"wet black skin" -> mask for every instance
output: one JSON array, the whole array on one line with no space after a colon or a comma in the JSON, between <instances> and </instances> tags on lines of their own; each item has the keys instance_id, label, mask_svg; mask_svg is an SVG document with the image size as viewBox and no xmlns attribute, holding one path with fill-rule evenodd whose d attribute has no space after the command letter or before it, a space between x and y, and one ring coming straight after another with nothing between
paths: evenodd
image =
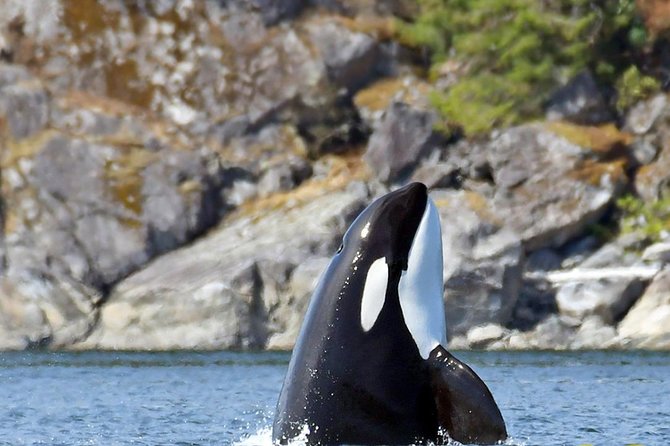
<instances>
[{"instance_id":1,"label":"wet black skin","mask_svg":"<svg viewBox=\"0 0 670 446\"><path fill-rule=\"evenodd\" d=\"M432 442L441 442L437 431L441 427L458 432L463 417L454 416L461 409L453 401L451 390L436 391L444 382L445 358L434 350L428 360L422 359L403 318L397 288L401 273L407 266L409 251L427 203L427 188L421 183L412 183L375 201L359 215L344 236L342 246L329 265L312 297L289 367L278 402L273 431L273 443L286 444L301 433L304 425L309 427L308 444L332 445L336 444L393 445ZM373 327L365 333L361 325L361 300L367 273L371 263L383 256L390 268L385 303ZM464 439L472 439L472 425L464 426ZM361 232L369 223L368 236L361 238ZM449 376L450 384L462 382ZM474 402L475 414L480 403Z\"/></svg>"}]
</instances>

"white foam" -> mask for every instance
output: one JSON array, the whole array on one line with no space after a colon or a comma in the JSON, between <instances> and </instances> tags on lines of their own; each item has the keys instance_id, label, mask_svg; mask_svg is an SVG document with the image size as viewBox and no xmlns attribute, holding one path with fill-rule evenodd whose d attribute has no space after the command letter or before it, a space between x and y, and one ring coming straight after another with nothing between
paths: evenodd
<instances>
[{"instance_id":1,"label":"white foam","mask_svg":"<svg viewBox=\"0 0 670 446\"><path fill-rule=\"evenodd\" d=\"M257 432L241 439L234 443L234 446L272 446L272 428L268 426L262 428Z\"/></svg>"},{"instance_id":2,"label":"white foam","mask_svg":"<svg viewBox=\"0 0 670 446\"><path fill-rule=\"evenodd\" d=\"M368 270L361 301L361 325L365 332L369 331L374 325L384 305L388 281L388 267L383 257L374 261Z\"/></svg>"},{"instance_id":3,"label":"white foam","mask_svg":"<svg viewBox=\"0 0 670 446\"><path fill-rule=\"evenodd\" d=\"M271 425L260 429L255 433L241 439L234 443L233 446L273 446L272 441L272 430ZM298 436L289 442L289 446L307 446L307 436L310 432L308 426L305 425ZM460 442L450 438L447 433L441 432L442 438L442 442L439 444L445 444L448 446L463 446ZM526 446L524 442L521 442L512 438L509 438L501 444L508 446ZM435 446L432 442L427 445L430 446ZM406 446L418 446L412 444ZM352 445L341 445L344 446L354 446Z\"/></svg>"},{"instance_id":4,"label":"white foam","mask_svg":"<svg viewBox=\"0 0 670 446\"><path fill-rule=\"evenodd\" d=\"M257 432L241 439L232 446L273 446L272 439L272 428L270 426L262 428ZM289 441L288 446L307 446L307 442L310 431L309 426L305 425L302 427L299 435Z\"/></svg>"},{"instance_id":5,"label":"white foam","mask_svg":"<svg viewBox=\"0 0 670 446\"><path fill-rule=\"evenodd\" d=\"M405 322L418 348L422 358L427 359L431 351L438 345L446 346L446 325L443 298L443 268L441 230L438 211L429 197L421 222L417 230L410 250L407 271L402 273L398 289L401 306Z\"/></svg>"}]
</instances>

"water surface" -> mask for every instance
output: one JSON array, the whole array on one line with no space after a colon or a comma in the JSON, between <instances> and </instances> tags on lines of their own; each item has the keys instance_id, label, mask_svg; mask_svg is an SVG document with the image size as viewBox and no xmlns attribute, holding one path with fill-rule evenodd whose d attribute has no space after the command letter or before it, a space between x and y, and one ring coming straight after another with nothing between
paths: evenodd
<instances>
[{"instance_id":1,"label":"water surface","mask_svg":"<svg viewBox=\"0 0 670 446\"><path fill-rule=\"evenodd\" d=\"M0 445L225 445L266 446L270 444L269 430L276 400L290 355L282 353L183 352L175 353L124 353L102 352L66 353L22 352L0 354ZM488 384L502 411L512 438L508 443L519 445L573 445L585 443L616 445L636 443L647 445L670 445L670 353L628 352L461 352L455 354L470 364Z\"/></svg>"}]
</instances>

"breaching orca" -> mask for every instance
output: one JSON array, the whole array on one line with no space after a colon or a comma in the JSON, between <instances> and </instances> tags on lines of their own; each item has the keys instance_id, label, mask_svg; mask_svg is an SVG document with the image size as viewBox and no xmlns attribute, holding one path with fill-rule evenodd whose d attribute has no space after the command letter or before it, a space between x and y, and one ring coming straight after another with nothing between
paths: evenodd
<instances>
[{"instance_id":1,"label":"breaching orca","mask_svg":"<svg viewBox=\"0 0 670 446\"><path fill-rule=\"evenodd\" d=\"M361 213L346 232L341 246L324 273L312 297L289 366L279 398L273 429L273 444L286 444L300 435L309 444L401 445L433 443L440 444L445 441L445 435L463 443L494 443L505 439L507 435L503 418L488 388L475 373L446 350L446 328L443 299L442 247L439 216L422 183L412 183L376 200Z\"/></svg>"}]
</instances>

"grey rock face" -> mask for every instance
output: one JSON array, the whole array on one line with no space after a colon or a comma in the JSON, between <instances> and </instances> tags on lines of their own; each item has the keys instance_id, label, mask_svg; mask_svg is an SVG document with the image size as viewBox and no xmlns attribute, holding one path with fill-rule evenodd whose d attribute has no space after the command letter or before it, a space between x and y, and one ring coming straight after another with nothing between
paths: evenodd
<instances>
[{"instance_id":1,"label":"grey rock face","mask_svg":"<svg viewBox=\"0 0 670 446\"><path fill-rule=\"evenodd\" d=\"M625 129L639 136L634 146L636 150L632 153L640 158L643 165L635 175L635 191L646 201L653 201L670 190L670 145L667 140L670 133L670 107L667 94L658 94L650 99L637 104L631 109L626 117Z\"/></svg>"},{"instance_id":2,"label":"grey rock face","mask_svg":"<svg viewBox=\"0 0 670 446\"><path fill-rule=\"evenodd\" d=\"M670 349L670 269L666 268L657 275L642 296L627 314L618 327L619 335L625 340L640 348L665 349Z\"/></svg>"},{"instance_id":3,"label":"grey rock face","mask_svg":"<svg viewBox=\"0 0 670 446\"><path fill-rule=\"evenodd\" d=\"M102 310L100 324L82 346L111 349L162 349L185 348L286 347L294 340L313 285L324 262L323 257L332 254L350 220L362 207L367 198L354 190L334 190L295 204L288 209L261 209L257 214L239 215L193 245L164 255L150 265L119 284Z\"/></svg>"},{"instance_id":4,"label":"grey rock face","mask_svg":"<svg viewBox=\"0 0 670 446\"><path fill-rule=\"evenodd\" d=\"M614 120L614 114L608 105L604 97L591 73L587 71L579 74L569 81L566 85L559 89L551 96L546 112L547 119L551 121L556 120L565 120L584 125L591 125L598 124Z\"/></svg>"},{"instance_id":5,"label":"grey rock face","mask_svg":"<svg viewBox=\"0 0 670 446\"><path fill-rule=\"evenodd\" d=\"M586 147L581 147L540 125L528 125L504 130L488 144L487 156L496 188L494 203L497 216L520 234L527 249L532 250L548 246L559 246L582 231L586 226L599 218L620 189L625 177L620 166L613 163L591 161L585 158L591 151Z\"/></svg>"},{"instance_id":6,"label":"grey rock face","mask_svg":"<svg viewBox=\"0 0 670 446\"><path fill-rule=\"evenodd\" d=\"M670 191L670 105L662 93L629 109L622 132L614 126L585 127L567 123L598 124L614 116L590 74L582 73L555 94L546 113L553 122L496 130L489 139L448 144L435 129L441 122L429 99L434 88L447 88L466 67L444 63L437 84L418 77L406 63L414 57L388 34L389 14L412 19L418 3L405 0L315 0L143 1L132 7L126 2L92 1L83 17L72 1L12 0L0 15L0 48L7 63L0 63L0 349L43 347L144 349L252 347L288 350L294 344L310 294L346 227L369 198L411 178L429 184L442 215L448 328L452 345L467 348L519 348L668 347L666 286L661 273L644 294L640 280L603 280L559 286L522 279L522 273L566 268L635 265L644 241L601 245L587 228L604 214L630 177L640 197L649 202ZM668 263L667 246L655 245L642 254L646 261ZM19 17L23 29L10 31L7 24ZM367 143L366 170L359 153Z\"/></svg>"},{"instance_id":7,"label":"grey rock face","mask_svg":"<svg viewBox=\"0 0 670 446\"><path fill-rule=\"evenodd\" d=\"M284 26L278 22L297 17L310 2L301 0L238 0L229 2L180 2L177 8L174 2L143 2L136 9L101 1L88 5L90 14L83 18L73 14L70 7L55 8L52 39L37 39L27 26L25 39L34 44L27 59L37 53L47 55L36 59L34 70L49 77L52 90L57 93L76 90L116 99L156 113L172 120L194 134L203 135L219 129L222 122L243 118L257 127L274 120L297 122L331 106L337 95L329 80L329 70L346 84L358 82L359 70L371 61L369 54L375 53L376 41L369 36L340 29L332 36L337 42L335 54L327 61L320 56L302 22L309 22L310 18L300 19L300 24ZM109 20L92 23L85 22L99 16L109 17ZM168 11L173 11L176 19L171 18Z\"/></svg>"},{"instance_id":8,"label":"grey rock face","mask_svg":"<svg viewBox=\"0 0 670 446\"><path fill-rule=\"evenodd\" d=\"M44 346L61 347L70 345L86 337L96 322L99 296L95 291L78 282L63 276L59 277L53 276L47 272L25 271L19 275L11 274L0 277L0 349L21 349Z\"/></svg>"},{"instance_id":9,"label":"grey rock face","mask_svg":"<svg viewBox=\"0 0 670 446\"><path fill-rule=\"evenodd\" d=\"M633 142L631 146L631 158L637 166L643 166L652 163L657 155L659 150L657 138L647 136L645 137L640 137Z\"/></svg>"},{"instance_id":10,"label":"grey rock face","mask_svg":"<svg viewBox=\"0 0 670 446\"><path fill-rule=\"evenodd\" d=\"M604 323L612 325L619 321L632 305L640 296L644 290L645 284L643 280L633 277L614 279L604 279L567 284L560 287L556 294L556 300L560 313L579 319L584 319L590 316L598 316ZM637 260L636 256L625 252L624 247L616 241L604 246L577 266L581 268L598 268L616 266L630 266Z\"/></svg>"},{"instance_id":11,"label":"grey rock face","mask_svg":"<svg viewBox=\"0 0 670 446\"><path fill-rule=\"evenodd\" d=\"M650 131L667 111L668 100L666 94L659 94L646 101L643 101L633 106L626 117L625 125L625 129L638 135L645 134Z\"/></svg>"},{"instance_id":12,"label":"grey rock face","mask_svg":"<svg viewBox=\"0 0 670 446\"><path fill-rule=\"evenodd\" d=\"M88 334L97 320L99 296L117 281L159 254L185 243L220 219L220 172L209 153L184 149L178 132L166 132L163 123L141 121L133 108L104 99L75 94L50 97L37 81L18 70L3 70L3 86L0 93L0 119L8 122L0 160L3 205L2 284L4 296L2 330L11 333L11 346L64 346L80 340Z\"/></svg>"},{"instance_id":13,"label":"grey rock face","mask_svg":"<svg viewBox=\"0 0 670 446\"><path fill-rule=\"evenodd\" d=\"M270 297L265 299L266 306L273 309L272 316L268 321L267 331L269 335L265 347L271 350L277 349L282 350L288 350L292 348L297 338L311 295L317 284L320 277L327 267L330 261L328 257L317 257L308 259L296 266L290 274L290 278L281 293L273 293ZM287 300L285 296L290 296Z\"/></svg>"},{"instance_id":14,"label":"grey rock face","mask_svg":"<svg viewBox=\"0 0 670 446\"><path fill-rule=\"evenodd\" d=\"M582 283L563 285L556 294L556 299L560 313L582 319L590 315L597 315L610 325L623 315L644 290L644 284L638 280L604 280Z\"/></svg>"},{"instance_id":15,"label":"grey rock face","mask_svg":"<svg viewBox=\"0 0 670 446\"><path fill-rule=\"evenodd\" d=\"M266 26L274 25L283 20L295 17L308 3L307 1L303 0L252 0L253 7L259 10Z\"/></svg>"},{"instance_id":16,"label":"grey rock face","mask_svg":"<svg viewBox=\"0 0 670 446\"><path fill-rule=\"evenodd\" d=\"M476 326L469 330L466 337L469 347L476 348L489 348L497 341L499 341L506 336L507 332L504 328L496 324L485 324L487 325Z\"/></svg>"},{"instance_id":17,"label":"grey rock face","mask_svg":"<svg viewBox=\"0 0 670 446\"><path fill-rule=\"evenodd\" d=\"M457 167L449 163L441 162L428 158L417 167L412 176L412 180L424 183L429 189L440 188L458 188L460 181L460 173Z\"/></svg>"},{"instance_id":18,"label":"grey rock face","mask_svg":"<svg viewBox=\"0 0 670 446\"><path fill-rule=\"evenodd\" d=\"M614 348L619 347L616 330L613 326L606 324L598 317L590 317L583 321L576 333L570 347L573 349L593 349Z\"/></svg>"},{"instance_id":19,"label":"grey rock face","mask_svg":"<svg viewBox=\"0 0 670 446\"><path fill-rule=\"evenodd\" d=\"M412 75L405 75L397 78L383 78L362 89L354 96L353 101L362 120L372 129L377 129L381 122L387 109L395 102L407 104L412 109L427 111L432 109L429 97L433 87L428 83Z\"/></svg>"},{"instance_id":20,"label":"grey rock face","mask_svg":"<svg viewBox=\"0 0 670 446\"><path fill-rule=\"evenodd\" d=\"M30 81L24 80L23 84L16 84L4 86L0 83L0 115L6 118L9 129L9 136L15 139L20 139L28 137L43 129L46 125L49 117L49 96L41 84L34 79ZM0 77L13 77L13 69L9 67L10 73L0 74ZM17 77L27 77L27 73L17 74ZM7 70L8 68L0 66L0 70Z\"/></svg>"},{"instance_id":21,"label":"grey rock face","mask_svg":"<svg viewBox=\"0 0 670 446\"><path fill-rule=\"evenodd\" d=\"M514 231L500 225L490 210L489 205L485 198L471 192L434 191L432 196L438 207L442 221L445 288L445 301L448 333L450 337L464 333L472 327L489 323L504 325L509 321L517 298L521 279L521 263L524 256L520 238Z\"/></svg>"},{"instance_id":22,"label":"grey rock face","mask_svg":"<svg viewBox=\"0 0 670 446\"><path fill-rule=\"evenodd\" d=\"M409 173L410 169L414 167L420 159L427 156L437 145L439 141L439 137L433 129L437 118L434 112L415 109L403 103L393 102L387 110L379 126L370 137L367 150L364 157L371 169L381 181L389 183Z\"/></svg>"},{"instance_id":23,"label":"grey rock face","mask_svg":"<svg viewBox=\"0 0 670 446\"><path fill-rule=\"evenodd\" d=\"M363 33L353 32L341 25L333 21L316 21L307 25L312 39L319 51L327 69L330 80L337 85L345 88L352 93L365 84L374 76L377 63L380 56L377 40Z\"/></svg>"},{"instance_id":24,"label":"grey rock face","mask_svg":"<svg viewBox=\"0 0 670 446\"><path fill-rule=\"evenodd\" d=\"M635 188L638 195L646 201L654 201L670 191L670 143L665 136L670 135L670 133L661 132L664 138L659 153L653 162L641 168L635 178Z\"/></svg>"},{"instance_id":25,"label":"grey rock face","mask_svg":"<svg viewBox=\"0 0 670 446\"><path fill-rule=\"evenodd\" d=\"M666 264L670 263L670 242L662 242L651 245L645 249L642 255L642 259L646 261L656 262L660 262Z\"/></svg>"},{"instance_id":26,"label":"grey rock face","mask_svg":"<svg viewBox=\"0 0 670 446\"><path fill-rule=\"evenodd\" d=\"M292 125L266 125L259 131L232 138L219 154L222 167L224 198L227 205L236 206L253 198L266 197L274 193L293 189L313 175L313 166L306 160L307 144Z\"/></svg>"},{"instance_id":27,"label":"grey rock face","mask_svg":"<svg viewBox=\"0 0 670 446\"><path fill-rule=\"evenodd\" d=\"M94 286L103 286L112 283L147 261L152 256L183 243L218 219L216 202L211 191L214 180L207 171L204 160L194 153L165 151L160 154L137 155L143 166L129 166L125 153L117 147L91 143L85 140L56 135L47 140L32 158L24 158L7 170L16 172L26 182L6 196L6 200L13 210L16 228L7 235L7 258L10 265L26 261L19 253L28 246L45 259L65 260L69 274ZM40 232L33 232L32 227L40 227ZM21 162L27 167L21 171Z\"/></svg>"},{"instance_id":28,"label":"grey rock face","mask_svg":"<svg viewBox=\"0 0 670 446\"><path fill-rule=\"evenodd\" d=\"M549 349L564 350L568 349L574 337L576 324L557 315L551 315L535 327L532 331L526 332L516 332L511 334L508 340L508 347L514 350L537 349Z\"/></svg>"}]
</instances>

